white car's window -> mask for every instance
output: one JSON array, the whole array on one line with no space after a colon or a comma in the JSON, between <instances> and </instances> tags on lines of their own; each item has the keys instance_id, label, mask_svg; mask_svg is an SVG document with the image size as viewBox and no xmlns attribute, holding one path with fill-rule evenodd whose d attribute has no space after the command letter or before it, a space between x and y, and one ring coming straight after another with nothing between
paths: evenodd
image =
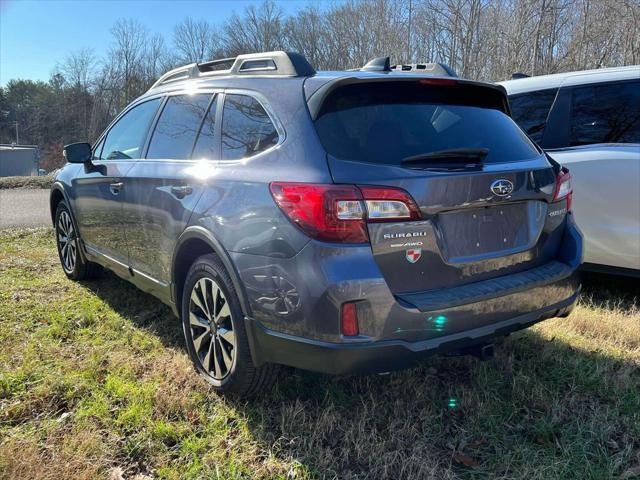
<instances>
[{"instance_id":1,"label":"white car's window","mask_svg":"<svg viewBox=\"0 0 640 480\"><path fill-rule=\"evenodd\" d=\"M130 159L140 158L141 150L145 141L148 130L151 123L161 102L161 98L156 98L140 104L134 107L118 120L116 124L111 128L107 135L101 157L105 160Z\"/></svg>"},{"instance_id":2,"label":"white car's window","mask_svg":"<svg viewBox=\"0 0 640 480\"><path fill-rule=\"evenodd\" d=\"M549 113L557 93L557 88L532 92L511 96L509 99L512 113L512 117L527 134L536 142L541 142Z\"/></svg>"},{"instance_id":3,"label":"white car's window","mask_svg":"<svg viewBox=\"0 0 640 480\"><path fill-rule=\"evenodd\" d=\"M640 143L640 82L621 82L617 83L600 84L574 88L572 94L570 136L570 145L574 146L599 143Z\"/></svg>"}]
</instances>

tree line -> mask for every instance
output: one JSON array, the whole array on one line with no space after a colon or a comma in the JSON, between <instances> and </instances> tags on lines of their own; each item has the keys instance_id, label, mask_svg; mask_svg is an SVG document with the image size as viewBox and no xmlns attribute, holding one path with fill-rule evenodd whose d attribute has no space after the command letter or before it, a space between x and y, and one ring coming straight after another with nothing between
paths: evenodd
<instances>
[{"instance_id":1,"label":"tree line","mask_svg":"<svg viewBox=\"0 0 640 480\"><path fill-rule=\"evenodd\" d=\"M48 170L62 165L61 149L63 144L81 140L93 141L119 111L148 88L162 74L175 66L245 53L283 49L301 52L317 70L358 68L375 56L391 55L393 63L444 62L466 78L494 81L508 79L515 71L533 75L640 63L640 0L349 0L328 4L310 3L296 14L286 15L276 1L267 0L234 14L219 26L205 19L184 18L168 35L153 34L137 19L119 19L111 29L111 43L106 54L99 58L91 49L81 49L70 53L58 63L48 82L15 79L0 88L0 143L15 142L15 124L17 120L21 144L38 144L41 149L41 166ZM202 14L208 18L216 18L216 5L211 3Z\"/></svg>"}]
</instances>

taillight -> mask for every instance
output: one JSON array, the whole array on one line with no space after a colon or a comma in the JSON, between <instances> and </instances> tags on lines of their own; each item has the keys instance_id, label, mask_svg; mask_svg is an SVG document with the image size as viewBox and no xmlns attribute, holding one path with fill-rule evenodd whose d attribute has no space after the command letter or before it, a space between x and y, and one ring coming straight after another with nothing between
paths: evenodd
<instances>
[{"instance_id":1,"label":"taillight","mask_svg":"<svg viewBox=\"0 0 640 480\"><path fill-rule=\"evenodd\" d=\"M410 221L420 219L420 213L414 201L408 193L398 188L346 185L273 182L269 187L276 203L283 212L310 237L321 240L348 243L365 243L369 241L366 222Z\"/></svg>"},{"instance_id":2,"label":"taillight","mask_svg":"<svg viewBox=\"0 0 640 480\"><path fill-rule=\"evenodd\" d=\"M380 222L404 220L416 220L420 218L420 213L412 197L405 191L397 188L370 186L358 186L364 198L367 211L367 218L369 222Z\"/></svg>"},{"instance_id":3,"label":"taillight","mask_svg":"<svg viewBox=\"0 0 640 480\"><path fill-rule=\"evenodd\" d=\"M562 167L560 173L557 177L556 182L556 186L554 196L554 202L566 198L567 206L567 211L571 211L572 201L572 187L571 176L569 171L566 167Z\"/></svg>"},{"instance_id":4,"label":"taillight","mask_svg":"<svg viewBox=\"0 0 640 480\"><path fill-rule=\"evenodd\" d=\"M362 197L360 191L352 185L314 184L275 182L270 185L271 192L277 204L293 223L297 225L309 236L320 240L350 243L368 243L368 236L361 203ZM361 208L358 213L356 205Z\"/></svg>"}]
</instances>

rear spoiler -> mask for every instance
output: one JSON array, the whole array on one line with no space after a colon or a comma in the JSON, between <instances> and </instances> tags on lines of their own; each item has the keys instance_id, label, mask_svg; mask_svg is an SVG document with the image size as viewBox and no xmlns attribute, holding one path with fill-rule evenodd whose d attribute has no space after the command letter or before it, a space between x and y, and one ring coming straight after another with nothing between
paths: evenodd
<instances>
[{"instance_id":1,"label":"rear spoiler","mask_svg":"<svg viewBox=\"0 0 640 480\"><path fill-rule=\"evenodd\" d=\"M417 82L422 81L435 83L442 82L443 84L464 86L465 85L489 89L494 91L500 94L502 98L502 111L511 117L511 112L508 100L506 89L501 85L494 84L441 76L423 75L414 74L410 75L396 74L392 73L384 76L360 76L340 77L327 82L309 95L308 94L307 103L313 121L315 121L320 112L322 106L327 97L335 90L348 85L357 84L364 84L382 82Z\"/></svg>"}]
</instances>

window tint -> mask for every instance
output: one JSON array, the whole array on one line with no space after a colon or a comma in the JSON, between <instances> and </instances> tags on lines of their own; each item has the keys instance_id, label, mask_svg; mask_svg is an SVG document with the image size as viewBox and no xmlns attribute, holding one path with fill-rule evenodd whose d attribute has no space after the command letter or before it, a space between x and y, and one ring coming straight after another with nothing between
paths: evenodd
<instances>
[{"instance_id":1,"label":"window tint","mask_svg":"<svg viewBox=\"0 0 640 480\"><path fill-rule=\"evenodd\" d=\"M315 125L322 144L329 154L339 158L382 164L398 165L407 157L454 149L489 149L483 163L508 162L535 158L541 154L511 118L498 108L502 103L500 94L494 101L489 102L489 92L478 91L465 85L437 87L418 83L399 82L347 85L331 93L324 103Z\"/></svg>"},{"instance_id":2,"label":"window tint","mask_svg":"<svg viewBox=\"0 0 640 480\"><path fill-rule=\"evenodd\" d=\"M513 118L528 135L536 142L541 142L549 113L552 106L558 89L549 89L517 95L510 97L510 102Z\"/></svg>"},{"instance_id":3,"label":"window tint","mask_svg":"<svg viewBox=\"0 0 640 480\"><path fill-rule=\"evenodd\" d=\"M146 158L186 159L190 158L195 139L211 98L211 94L196 94L192 95L184 95L170 96L167 100L153 133Z\"/></svg>"},{"instance_id":4,"label":"window tint","mask_svg":"<svg viewBox=\"0 0 640 480\"><path fill-rule=\"evenodd\" d=\"M259 102L254 98L243 95L226 95L222 123L222 159L238 159L248 157L263 151L276 144L278 140L278 134L271 120Z\"/></svg>"},{"instance_id":5,"label":"window tint","mask_svg":"<svg viewBox=\"0 0 640 480\"><path fill-rule=\"evenodd\" d=\"M215 132L215 121L217 101L217 96L212 103L202 125L192 156L193 159L216 159L217 154L216 149L216 144L214 136Z\"/></svg>"},{"instance_id":6,"label":"window tint","mask_svg":"<svg viewBox=\"0 0 640 480\"><path fill-rule=\"evenodd\" d=\"M574 88L572 95L572 107L570 133L570 146L598 143L640 143L640 82L619 83L603 84Z\"/></svg>"},{"instance_id":7,"label":"window tint","mask_svg":"<svg viewBox=\"0 0 640 480\"><path fill-rule=\"evenodd\" d=\"M107 134L102 154L102 158L106 160L119 159L140 158L141 152L146 136L148 129L160 103L161 99L157 98L143 103L136 106L130 110L122 117L117 122Z\"/></svg>"}]
</instances>

